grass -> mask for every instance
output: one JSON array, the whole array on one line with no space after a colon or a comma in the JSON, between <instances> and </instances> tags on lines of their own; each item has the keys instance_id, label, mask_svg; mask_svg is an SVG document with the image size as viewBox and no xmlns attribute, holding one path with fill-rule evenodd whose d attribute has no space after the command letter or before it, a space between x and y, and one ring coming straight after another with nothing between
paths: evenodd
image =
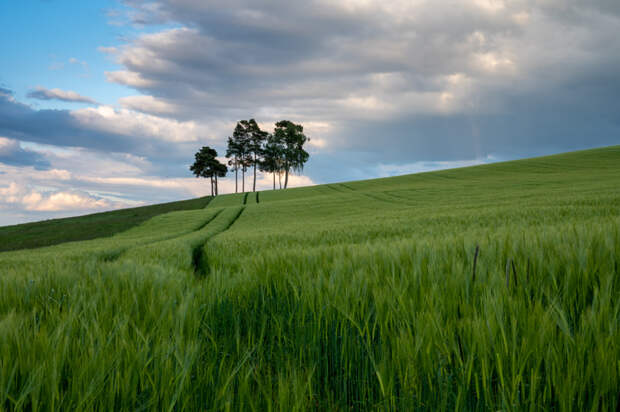
<instances>
[{"instance_id":1,"label":"grass","mask_svg":"<svg viewBox=\"0 0 620 412\"><path fill-rule=\"evenodd\" d=\"M203 208L207 205L211 197L193 199L100 213L83 216L49 220L24 224L0 227L0 252L14 250L43 247L70 241L86 240L110 236L138 225L155 216L177 210L191 210Z\"/></svg>"},{"instance_id":2,"label":"grass","mask_svg":"<svg viewBox=\"0 0 620 412\"><path fill-rule=\"evenodd\" d=\"M620 146L548 157L430 173L260 193L258 204L254 194L217 196L205 209L162 215L114 237L0 254L0 407L9 410L359 410L616 410L620 383ZM475 248L480 251L473 274Z\"/></svg>"}]
</instances>

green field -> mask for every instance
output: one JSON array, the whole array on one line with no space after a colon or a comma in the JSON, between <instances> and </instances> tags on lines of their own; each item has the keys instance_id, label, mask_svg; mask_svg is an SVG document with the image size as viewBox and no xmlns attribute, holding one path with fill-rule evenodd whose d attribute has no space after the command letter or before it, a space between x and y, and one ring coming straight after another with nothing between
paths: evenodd
<instances>
[{"instance_id":1,"label":"green field","mask_svg":"<svg viewBox=\"0 0 620 412\"><path fill-rule=\"evenodd\" d=\"M87 240L102 237L111 236L119 232L140 224L153 217L161 214L179 210L192 210L206 207L212 197L204 197L194 199L133 208L93 214L85 216L50 220L39 222L0 227L0 252L5 251L49 246L70 241Z\"/></svg>"},{"instance_id":2,"label":"green field","mask_svg":"<svg viewBox=\"0 0 620 412\"><path fill-rule=\"evenodd\" d=\"M163 213L115 236L41 248L0 253L0 409L15 410L478 410L582 411L617 410L620 397L620 146L547 157L382 179L217 197L204 209Z\"/></svg>"}]
</instances>

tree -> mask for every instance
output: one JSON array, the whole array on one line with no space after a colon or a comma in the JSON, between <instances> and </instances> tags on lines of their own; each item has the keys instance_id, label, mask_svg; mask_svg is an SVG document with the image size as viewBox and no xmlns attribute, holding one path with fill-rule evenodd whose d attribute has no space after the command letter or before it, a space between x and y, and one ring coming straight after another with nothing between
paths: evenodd
<instances>
[{"instance_id":1,"label":"tree","mask_svg":"<svg viewBox=\"0 0 620 412\"><path fill-rule=\"evenodd\" d=\"M195 174L197 178L200 177L210 178L211 184L211 197L218 194L217 176L224 177L228 170L226 166L217 160L217 151L207 146L203 146L195 155L195 162L190 166L190 170Z\"/></svg>"},{"instance_id":2,"label":"tree","mask_svg":"<svg viewBox=\"0 0 620 412\"><path fill-rule=\"evenodd\" d=\"M250 149L250 131L251 129L250 122L246 120L240 120L237 124L233 132L232 138L229 138L227 157L232 157L231 161L236 165L236 181L237 179L237 170L241 168L242 174L242 192L245 192L245 173L250 165L252 165L252 157Z\"/></svg>"},{"instance_id":3,"label":"tree","mask_svg":"<svg viewBox=\"0 0 620 412\"><path fill-rule=\"evenodd\" d=\"M257 166L259 165L260 159L263 153L263 146L266 141L269 134L266 132L261 130L257 123L254 119L249 119L247 128L246 128L248 139L248 152L250 156L253 168L253 186L252 191L256 192L256 178Z\"/></svg>"},{"instance_id":4,"label":"tree","mask_svg":"<svg viewBox=\"0 0 620 412\"><path fill-rule=\"evenodd\" d=\"M216 197L219 193L218 186L218 177L225 177L228 171L228 169L226 165L220 162L216 159L215 160L214 166L213 168L213 172L215 179L215 191Z\"/></svg>"},{"instance_id":5,"label":"tree","mask_svg":"<svg viewBox=\"0 0 620 412\"><path fill-rule=\"evenodd\" d=\"M229 158L228 165L234 170L235 174L235 193L239 192L238 191L238 171L241 166L241 150L239 146L239 142L235 139L231 137L228 137L227 146L226 157Z\"/></svg>"},{"instance_id":6,"label":"tree","mask_svg":"<svg viewBox=\"0 0 620 412\"><path fill-rule=\"evenodd\" d=\"M299 125L287 120L282 120L275 124L274 136L278 141L282 142L283 148L282 158L283 162L283 170L285 174L285 181L284 188L286 189L288 185L288 179L290 171L299 172L303 170L304 163L308 160L309 154L303 149L303 145L310 139L303 134L303 126Z\"/></svg>"},{"instance_id":7,"label":"tree","mask_svg":"<svg viewBox=\"0 0 620 412\"><path fill-rule=\"evenodd\" d=\"M282 142L278 141L274 135L269 135L263 150L263 158L260 164L260 170L264 172L273 173L273 189L276 189L275 177L277 172L279 176L282 169L282 157L284 148Z\"/></svg>"}]
</instances>

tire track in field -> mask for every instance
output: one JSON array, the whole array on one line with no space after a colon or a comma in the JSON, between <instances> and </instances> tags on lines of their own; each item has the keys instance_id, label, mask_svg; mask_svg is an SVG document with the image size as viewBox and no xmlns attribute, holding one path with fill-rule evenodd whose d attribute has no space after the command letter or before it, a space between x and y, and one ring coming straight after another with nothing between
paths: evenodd
<instances>
[{"instance_id":1,"label":"tire track in field","mask_svg":"<svg viewBox=\"0 0 620 412\"><path fill-rule=\"evenodd\" d=\"M229 230L232 225L237 221L244 211L246 207L242 207L237 214L231 221L227 227L223 230L211 236L211 238L218 234L222 233L225 231Z\"/></svg>"},{"instance_id":2,"label":"tire track in field","mask_svg":"<svg viewBox=\"0 0 620 412\"><path fill-rule=\"evenodd\" d=\"M217 231L209 236L202 242L194 247L192 251L192 265L194 273L197 277L206 277L211 271L206 252L205 247L209 240L222 233L230 229L233 225L240 217L245 209L245 205L239 209L238 213L234 216L226 227L221 230Z\"/></svg>"},{"instance_id":3,"label":"tire track in field","mask_svg":"<svg viewBox=\"0 0 620 412\"><path fill-rule=\"evenodd\" d=\"M223 209L217 212L209 219L197 229L194 231L198 231L201 230L207 226L210 223L217 218L218 215L222 213Z\"/></svg>"},{"instance_id":4,"label":"tire track in field","mask_svg":"<svg viewBox=\"0 0 620 412\"><path fill-rule=\"evenodd\" d=\"M338 184L336 185L332 184L328 184L327 187L333 190L338 193L343 194L349 194L349 195L353 194L358 196L363 197L377 201L378 201L392 205L403 205L401 201L389 200L376 195L371 194L363 191L359 191L352 188L344 184ZM336 186L340 186L345 188L348 190L337 189Z\"/></svg>"},{"instance_id":5,"label":"tire track in field","mask_svg":"<svg viewBox=\"0 0 620 412\"><path fill-rule=\"evenodd\" d=\"M394 195L388 192L378 192L378 194L365 192L366 191L359 191L348 185L344 183L339 183L338 186L348 189L349 193L353 192L367 197L375 200L391 204L395 204L405 206L412 206L414 205L411 200L400 196ZM339 191L342 193L347 193L347 191Z\"/></svg>"},{"instance_id":6,"label":"tire track in field","mask_svg":"<svg viewBox=\"0 0 620 412\"><path fill-rule=\"evenodd\" d=\"M335 185L331 184L327 184L326 186L331 189L339 193L347 193L347 192L336 188Z\"/></svg>"},{"instance_id":7,"label":"tire track in field","mask_svg":"<svg viewBox=\"0 0 620 412\"><path fill-rule=\"evenodd\" d=\"M390 204L403 205L403 203L400 199L396 200L389 199L391 197L384 192L378 192L381 194L370 193L363 191L359 191L344 183L340 183L338 186L348 189L347 191L342 191L342 193L354 193L374 200L379 201ZM388 196L388 199L384 198L380 195Z\"/></svg>"},{"instance_id":8,"label":"tire track in field","mask_svg":"<svg viewBox=\"0 0 620 412\"><path fill-rule=\"evenodd\" d=\"M402 202L394 200L389 200L381 197L375 194L365 193L360 193L364 196L371 199L382 202L387 203L391 205L395 205L404 206Z\"/></svg>"},{"instance_id":9,"label":"tire track in field","mask_svg":"<svg viewBox=\"0 0 620 412\"><path fill-rule=\"evenodd\" d=\"M402 206L400 207L415 206L411 203L407 202L403 199L392 196L384 192L373 193L363 192L355 192L359 194L373 200L378 201L392 205Z\"/></svg>"},{"instance_id":10,"label":"tire track in field","mask_svg":"<svg viewBox=\"0 0 620 412\"><path fill-rule=\"evenodd\" d=\"M210 223L217 218L217 216L221 213L223 209L218 211L209 218L197 228L189 232L161 238L160 239L143 242L138 245L127 246L122 248L119 250L115 250L107 253L105 252L98 256L97 260L108 263L113 262L119 259L124 253L133 248L137 246L138 247L147 246L152 244L186 236L189 234L197 232L203 229Z\"/></svg>"},{"instance_id":11,"label":"tire track in field","mask_svg":"<svg viewBox=\"0 0 620 412\"><path fill-rule=\"evenodd\" d=\"M399 203L410 206L416 206L416 203L411 199L403 196L399 196L392 193L394 192L383 192L381 193L388 197L392 198L398 201Z\"/></svg>"}]
</instances>

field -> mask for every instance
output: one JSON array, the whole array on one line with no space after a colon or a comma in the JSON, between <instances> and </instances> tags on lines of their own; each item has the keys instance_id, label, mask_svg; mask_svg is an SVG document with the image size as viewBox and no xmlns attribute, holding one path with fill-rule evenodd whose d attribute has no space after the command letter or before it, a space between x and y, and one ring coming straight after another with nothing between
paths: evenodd
<instances>
[{"instance_id":1,"label":"field","mask_svg":"<svg viewBox=\"0 0 620 412\"><path fill-rule=\"evenodd\" d=\"M255 193L217 196L205 208L161 214L113 236L34 249L0 253L0 409L13 410L481 410L579 411L617 410L620 398L620 146L540 158L391 178Z\"/></svg>"},{"instance_id":2,"label":"field","mask_svg":"<svg viewBox=\"0 0 620 412\"><path fill-rule=\"evenodd\" d=\"M85 216L50 220L25 224L0 227L0 252L5 251L49 246L69 241L87 240L102 237L110 236L144 222L152 217L168 212L180 210L192 210L206 207L211 198L203 197L194 199L133 208L93 214Z\"/></svg>"}]
</instances>

